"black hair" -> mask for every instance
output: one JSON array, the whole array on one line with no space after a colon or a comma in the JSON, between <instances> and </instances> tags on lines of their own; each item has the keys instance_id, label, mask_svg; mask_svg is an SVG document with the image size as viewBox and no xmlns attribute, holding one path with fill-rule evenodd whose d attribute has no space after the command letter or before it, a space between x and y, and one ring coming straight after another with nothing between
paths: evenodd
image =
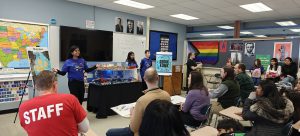
<instances>
[{"instance_id":1,"label":"black hair","mask_svg":"<svg viewBox=\"0 0 300 136\"><path fill-rule=\"evenodd\" d=\"M235 77L234 70L232 67L226 66L224 68L223 66L224 74L226 72L227 73L224 79L222 80L234 80Z\"/></svg>"},{"instance_id":2,"label":"black hair","mask_svg":"<svg viewBox=\"0 0 300 136\"><path fill-rule=\"evenodd\" d=\"M208 96L208 89L204 86L203 77L201 73L197 71L193 71L190 73L191 79L191 83L189 89L190 90L195 89L204 90L207 96Z\"/></svg>"},{"instance_id":3,"label":"black hair","mask_svg":"<svg viewBox=\"0 0 300 136\"><path fill-rule=\"evenodd\" d=\"M244 130L242 124L237 121L233 119L222 119L224 120L219 120L218 122L217 129L220 130L218 129L223 129L228 130L233 129L233 132L243 132Z\"/></svg>"},{"instance_id":4,"label":"black hair","mask_svg":"<svg viewBox=\"0 0 300 136\"><path fill-rule=\"evenodd\" d=\"M149 103L145 110L141 124L139 130L139 135L142 136L191 136L185 127L178 110L172 103L166 100L164 100L156 99Z\"/></svg>"},{"instance_id":5,"label":"black hair","mask_svg":"<svg viewBox=\"0 0 300 136\"><path fill-rule=\"evenodd\" d=\"M239 68L243 71L241 72L245 72L246 68L245 64L241 63L239 63L238 65L238 69Z\"/></svg>"},{"instance_id":6,"label":"black hair","mask_svg":"<svg viewBox=\"0 0 300 136\"><path fill-rule=\"evenodd\" d=\"M268 98L271 102L273 106L277 109L281 109L285 108L286 104L286 102L282 95L281 96L277 88L277 87L273 81L269 80L264 80L260 82L259 85L262 89L263 93L262 97Z\"/></svg>"},{"instance_id":7,"label":"black hair","mask_svg":"<svg viewBox=\"0 0 300 136\"><path fill-rule=\"evenodd\" d=\"M79 49L79 47L75 45L74 45L70 47L68 55L68 59L74 58L73 57L72 52L77 49ZM82 58L81 55L77 58Z\"/></svg>"},{"instance_id":8,"label":"black hair","mask_svg":"<svg viewBox=\"0 0 300 136\"><path fill-rule=\"evenodd\" d=\"M275 61L275 66L274 70L276 71L278 67L278 59L276 58L272 58L271 61ZM270 65L270 69L273 69L273 65L271 63Z\"/></svg>"},{"instance_id":9,"label":"black hair","mask_svg":"<svg viewBox=\"0 0 300 136\"><path fill-rule=\"evenodd\" d=\"M135 57L134 59L131 59L131 55L135 53L131 51L130 51L127 56L126 62L127 61L128 62L132 62L136 63Z\"/></svg>"},{"instance_id":10,"label":"black hair","mask_svg":"<svg viewBox=\"0 0 300 136\"><path fill-rule=\"evenodd\" d=\"M292 64L293 61L291 57L287 57L284 59L288 59Z\"/></svg>"}]
</instances>

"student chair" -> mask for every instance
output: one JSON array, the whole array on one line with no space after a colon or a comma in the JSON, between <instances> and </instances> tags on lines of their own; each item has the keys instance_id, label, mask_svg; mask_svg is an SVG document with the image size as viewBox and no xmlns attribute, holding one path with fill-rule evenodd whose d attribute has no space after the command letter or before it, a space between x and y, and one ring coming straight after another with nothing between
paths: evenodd
<instances>
[{"instance_id":1,"label":"student chair","mask_svg":"<svg viewBox=\"0 0 300 136\"><path fill-rule=\"evenodd\" d=\"M292 128L293 122L294 121L291 121L287 123L283 128L281 134L282 132L282 135L286 136L290 136L292 134L293 126Z\"/></svg>"},{"instance_id":2,"label":"student chair","mask_svg":"<svg viewBox=\"0 0 300 136\"><path fill-rule=\"evenodd\" d=\"M218 73L217 73L213 75L204 75L205 78L207 82L207 87L210 83L212 86L212 88L217 88L218 86L221 82L221 75Z\"/></svg>"},{"instance_id":3,"label":"student chair","mask_svg":"<svg viewBox=\"0 0 300 136\"><path fill-rule=\"evenodd\" d=\"M204 124L208 122L209 120L209 116L211 109L212 105L210 105L212 104L208 105L202 108L200 112L201 114L207 116L208 118L207 119L202 121L199 126L188 126L188 125L186 126L192 128L191 132L192 131L193 131L204 126Z\"/></svg>"}]
</instances>

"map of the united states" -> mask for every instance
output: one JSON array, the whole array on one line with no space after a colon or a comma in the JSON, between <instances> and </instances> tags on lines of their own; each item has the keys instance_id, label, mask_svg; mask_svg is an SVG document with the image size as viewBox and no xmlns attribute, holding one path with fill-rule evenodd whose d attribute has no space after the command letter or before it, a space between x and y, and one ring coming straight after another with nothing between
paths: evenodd
<instances>
[{"instance_id":1,"label":"map of the united states","mask_svg":"<svg viewBox=\"0 0 300 136\"><path fill-rule=\"evenodd\" d=\"M34 47L38 46L43 47L48 47L48 26L22 23L9 22L0 20L0 67L5 68L29 68L28 55L27 57L26 47Z\"/></svg>"}]
</instances>

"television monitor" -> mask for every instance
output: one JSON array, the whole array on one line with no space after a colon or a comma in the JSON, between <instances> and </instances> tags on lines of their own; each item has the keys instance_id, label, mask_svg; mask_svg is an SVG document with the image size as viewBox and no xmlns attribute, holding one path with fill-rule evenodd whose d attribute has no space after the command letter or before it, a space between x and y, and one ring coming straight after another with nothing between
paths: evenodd
<instances>
[{"instance_id":1,"label":"television monitor","mask_svg":"<svg viewBox=\"0 0 300 136\"><path fill-rule=\"evenodd\" d=\"M65 26L61 26L60 29L60 60L64 62L67 58L69 50L70 47L74 45L78 46L80 49L81 56L87 61L112 61L113 51L113 32L109 31L97 30L91 30Z\"/></svg>"}]
</instances>

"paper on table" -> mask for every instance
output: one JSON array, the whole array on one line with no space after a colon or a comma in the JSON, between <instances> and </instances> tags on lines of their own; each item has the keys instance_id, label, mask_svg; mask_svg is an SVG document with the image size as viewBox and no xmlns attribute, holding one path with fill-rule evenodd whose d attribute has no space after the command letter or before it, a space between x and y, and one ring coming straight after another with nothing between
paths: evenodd
<instances>
[{"instance_id":1,"label":"paper on table","mask_svg":"<svg viewBox=\"0 0 300 136\"><path fill-rule=\"evenodd\" d=\"M191 136L217 136L218 134L218 130L215 128L209 126L205 126L205 127L198 129L192 132L191 131Z\"/></svg>"},{"instance_id":2,"label":"paper on table","mask_svg":"<svg viewBox=\"0 0 300 136\"><path fill-rule=\"evenodd\" d=\"M245 120L240 116L235 113L242 113L242 108L237 107L233 106L230 107L219 112L221 114L234 119L241 120Z\"/></svg>"},{"instance_id":3,"label":"paper on table","mask_svg":"<svg viewBox=\"0 0 300 136\"><path fill-rule=\"evenodd\" d=\"M178 95L173 95L175 96L171 96L171 101L173 104L177 104L184 103L186 99L186 98L183 97Z\"/></svg>"},{"instance_id":4,"label":"paper on table","mask_svg":"<svg viewBox=\"0 0 300 136\"><path fill-rule=\"evenodd\" d=\"M137 102L133 102L135 103L123 104L113 107L111 107L112 110L121 116L128 118L130 117L130 110L135 107L136 103Z\"/></svg>"}]
</instances>

